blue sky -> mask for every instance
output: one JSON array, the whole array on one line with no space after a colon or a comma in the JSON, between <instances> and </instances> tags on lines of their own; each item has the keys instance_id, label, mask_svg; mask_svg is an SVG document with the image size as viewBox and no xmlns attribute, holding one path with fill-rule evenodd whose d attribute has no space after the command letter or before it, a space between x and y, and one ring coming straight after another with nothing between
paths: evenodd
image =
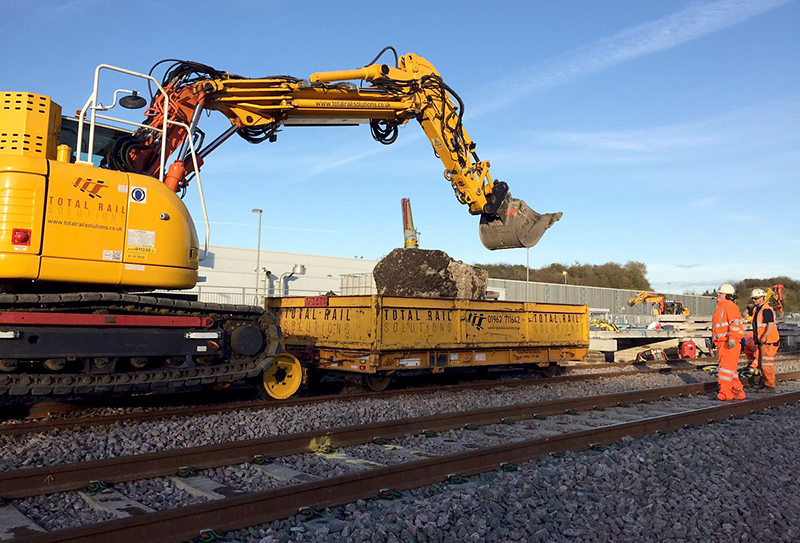
<instances>
[{"instance_id":1,"label":"blue sky","mask_svg":"<svg viewBox=\"0 0 800 543\"><path fill-rule=\"evenodd\" d=\"M531 267L561 263L645 262L656 290L703 290L728 280L784 274L800 279L800 39L800 0L484 2L385 2L193 1L120 3L89 0L36 3L0 0L5 90L22 90L51 95L68 113L82 106L90 92L95 65L106 63L144 72L163 57L194 60L252 78L284 73L304 78L316 71L356 68L367 62L385 45L427 57L466 102L466 127L482 159L491 161L493 177L508 182L512 193L540 212L562 211L565 215L530 252ZM262 249L377 259L403 244L400 198L410 197L422 248L440 249L465 262L525 264L525 249L489 252L479 243L476 218L457 202L418 124L402 127L397 144L385 147L372 140L367 127L286 128L275 143L254 146L236 138L211 155L201 172L212 225L211 244L255 248L257 235L255 207L264 208ZM201 127L211 133L225 128L224 119L205 118ZM185 200L197 220L202 222L194 186Z\"/></svg>"}]
</instances>

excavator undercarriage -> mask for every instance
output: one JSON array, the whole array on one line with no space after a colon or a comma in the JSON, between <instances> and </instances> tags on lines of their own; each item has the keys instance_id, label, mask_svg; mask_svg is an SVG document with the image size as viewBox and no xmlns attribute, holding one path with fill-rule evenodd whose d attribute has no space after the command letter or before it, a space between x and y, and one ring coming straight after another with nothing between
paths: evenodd
<instances>
[{"instance_id":1,"label":"excavator undercarriage","mask_svg":"<svg viewBox=\"0 0 800 543\"><path fill-rule=\"evenodd\" d=\"M77 292L58 294L0 294L0 395L64 395L109 392L155 391L199 384L208 385L258 377L279 352L280 333L273 315L257 306L205 303L169 297L100 292Z\"/></svg>"}]
</instances>

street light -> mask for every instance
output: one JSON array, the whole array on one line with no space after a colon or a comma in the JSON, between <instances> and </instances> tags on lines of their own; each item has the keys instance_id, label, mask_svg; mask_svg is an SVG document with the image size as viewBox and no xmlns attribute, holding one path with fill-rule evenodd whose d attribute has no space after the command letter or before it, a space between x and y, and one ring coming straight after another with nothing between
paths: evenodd
<instances>
[{"instance_id":1,"label":"street light","mask_svg":"<svg viewBox=\"0 0 800 543\"><path fill-rule=\"evenodd\" d=\"M261 229L262 209L252 209L252 212L258 214L258 234L257 257L255 270L256 274L256 291L255 295L256 299L256 304L258 304L259 298L260 282L259 278L260 258L261 234Z\"/></svg>"},{"instance_id":2,"label":"street light","mask_svg":"<svg viewBox=\"0 0 800 543\"><path fill-rule=\"evenodd\" d=\"M528 302L529 300L529 270L530 272L529 263L529 251L530 247L526 247L526 286L525 301Z\"/></svg>"},{"instance_id":3,"label":"street light","mask_svg":"<svg viewBox=\"0 0 800 543\"><path fill-rule=\"evenodd\" d=\"M567 277L568 273L565 269L562 273L564 277L564 283L566 286L567 282Z\"/></svg>"}]
</instances>

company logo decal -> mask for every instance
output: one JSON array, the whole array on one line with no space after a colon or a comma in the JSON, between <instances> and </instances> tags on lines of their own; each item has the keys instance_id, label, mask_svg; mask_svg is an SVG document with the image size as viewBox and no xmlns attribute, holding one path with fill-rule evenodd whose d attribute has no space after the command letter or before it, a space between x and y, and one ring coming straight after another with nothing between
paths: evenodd
<instances>
[{"instance_id":1,"label":"company logo decal","mask_svg":"<svg viewBox=\"0 0 800 543\"><path fill-rule=\"evenodd\" d=\"M140 187L133 187L130 194L133 201L139 203L146 203L147 195L147 189Z\"/></svg>"},{"instance_id":2,"label":"company logo decal","mask_svg":"<svg viewBox=\"0 0 800 543\"><path fill-rule=\"evenodd\" d=\"M473 313L468 316L468 322L472 325L478 330L483 330L483 324L486 318L484 314Z\"/></svg>"},{"instance_id":3,"label":"company logo decal","mask_svg":"<svg viewBox=\"0 0 800 543\"><path fill-rule=\"evenodd\" d=\"M104 183L104 181L93 181L90 179L77 178L73 185L74 187L78 188L81 192L86 193L92 198L102 198L101 190L108 187Z\"/></svg>"}]
</instances>

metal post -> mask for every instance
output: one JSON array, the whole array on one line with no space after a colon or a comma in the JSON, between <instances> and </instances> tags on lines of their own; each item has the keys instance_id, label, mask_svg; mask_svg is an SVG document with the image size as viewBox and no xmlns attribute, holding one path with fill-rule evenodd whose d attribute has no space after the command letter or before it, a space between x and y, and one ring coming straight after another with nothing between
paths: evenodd
<instances>
[{"instance_id":1,"label":"metal post","mask_svg":"<svg viewBox=\"0 0 800 543\"><path fill-rule=\"evenodd\" d=\"M256 289L255 293L256 305L260 305L259 303L259 299L260 283L259 278L260 258L261 236L261 229L262 209L253 209L252 212L258 214L258 231L257 254L257 258L255 271L256 273Z\"/></svg>"},{"instance_id":2,"label":"metal post","mask_svg":"<svg viewBox=\"0 0 800 543\"><path fill-rule=\"evenodd\" d=\"M526 286L525 301L528 302L529 300L529 247L526 247Z\"/></svg>"}]
</instances>

